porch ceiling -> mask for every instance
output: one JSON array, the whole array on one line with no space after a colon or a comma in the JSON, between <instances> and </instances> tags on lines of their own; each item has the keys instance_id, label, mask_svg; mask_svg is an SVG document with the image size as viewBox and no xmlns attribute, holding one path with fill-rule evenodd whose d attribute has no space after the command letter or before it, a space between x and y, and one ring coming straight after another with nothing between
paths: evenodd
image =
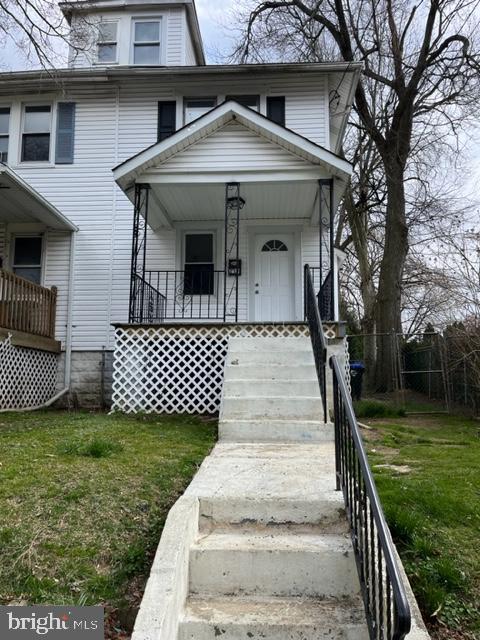
<instances>
[{"instance_id":1,"label":"porch ceiling","mask_svg":"<svg viewBox=\"0 0 480 640\"><path fill-rule=\"evenodd\" d=\"M41 195L36 191L16 173L4 164L0 164L0 223L36 223L40 222L48 227L60 230L74 231L78 228Z\"/></svg>"},{"instance_id":2,"label":"porch ceiling","mask_svg":"<svg viewBox=\"0 0 480 640\"><path fill-rule=\"evenodd\" d=\"M190 185L170 184L151 184L149 211L149 224L154 228L165 226L174 226L175 222L210 220L223 220L225 213L225 184L194 184ZM309 182L253 183L241 183L240 191L246 203L241 212L241 219L289 219L310 220L314 212L319 185L314 181Z\"/></svg>"}]
</instances>

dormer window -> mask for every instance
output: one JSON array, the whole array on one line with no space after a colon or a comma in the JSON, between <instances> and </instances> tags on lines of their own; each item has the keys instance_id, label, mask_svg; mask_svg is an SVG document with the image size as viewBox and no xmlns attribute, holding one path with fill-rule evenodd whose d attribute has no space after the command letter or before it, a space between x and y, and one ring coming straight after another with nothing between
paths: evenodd
<instances>
[{"instance_id":1,"label":"dormer window","mask_svg":"<svg viewBox=\"0 0 480 640\"><path fill-rule=\"evenodd\" d=\"M133 45L133 63L136 65L160 65L160 20L138 20L134 22Z\"/></svg>"},{"instance_id":2,"label":"dormer window","mask_svg":"<svg viewBox=\"0 0 480 640\"><path fill-rule=\"evenodd\" d=\"M118 43L117 39L118 23L114 21L103 21L99 23L98 30L97 55L97 61L102 64L115 63L117 62L117 55Z\"/></svg>"}]
</instances>

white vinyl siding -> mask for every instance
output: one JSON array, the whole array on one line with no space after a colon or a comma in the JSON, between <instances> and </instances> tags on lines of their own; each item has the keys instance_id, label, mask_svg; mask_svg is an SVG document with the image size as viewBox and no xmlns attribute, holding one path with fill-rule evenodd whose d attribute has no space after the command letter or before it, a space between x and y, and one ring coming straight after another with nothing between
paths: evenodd
<instances>
[{"instance_id":1,"label":"white vinyl siding","mask_svg":"<svg viewBox=\"0 0 480 640\"><path fill-rule=\"evenodd\" d=\"M69 292L68 294L71 238L70 233L49 230L45 235L45 239L44 282L44 286L48 287L57 286L57 292L56 330L55 335L56 339L64 343L66 335L66 330Z\"/></svg>"},{"instance_id":2,"label":"white vinyl siding","mask_svg":"<svg viewBox=\"0 0 480 640\"><path fill-rule=\"evenodd\" d=\"M223 171L227 170L252 171L265 168L283 170L308 168L311 166L304 160L286 151L269 141L262 139L239 123L230 123L204 140L193 145L164 163L153 171L157 173L168 173L172 172L187 173L204 170L207 162L209 171Z\"/></svg>"},{"instance_id":3,"label":"white vinyl siding","mask_svg":"<svg viewBox=\"0 0 480 640\"><path fill-rule=\"evenodd\" d=\"M285 95L287 126L321 144L328 142L327 101L323 91L325 81L320 74L286 75L265 74L242 80L235 76L230 77L184 79L168 82L162 77L118 81L118 85L102 83L93 86L86 83L73 89L63 88L59 100L76 102L75 135L75 163L71 165L41 166L13 166L15 170L78 227L74 272L73 349L85 351L99 351L113 347L112 322L125 322L128 318L133 206L113 181L112 168L156 141L159 100L177 100L180 126L184 97L223 96L231 94ZM262 139L240 125L229 125L207 140L201 142L169 161L170 167L162 166L161 171L170 170L175 164L188 171L213 158L212 168L225 168L225 162L216 159L218 153L228 152L227 164L231 167L254 169L267 163L270 168L304 167L305 161ZM64 341L67 305L69 240L60 233L48 231L45 282L59 287L58 337ZM148 231L148 266L153 269L179 269L181 264L175 230ZM248 319L248 227L255 221L241 226L242 275L239 294L241 319ZM304 261L318 245L318 230L304 230ZM167 23L174 26L176 9L172 10ZM7 103L19 103L19 98L7 98ZM279 224L274 221L262 221L257 224ZM2 225L0 225L0 256L2 240ZM314 265L314 255L307 260ZM224 243L220 232L219 244ZM295 223L286 219L281 222Z\"/></svg>"},{"instance_id":4,"label":"white vinyl siding","mask_svg":"<svg viewBox=\"0 0 480 640\"><path fill-rule=\"evenodd\" d=\"M0 268L3 264L3 268L7 267L6 266L6 244L5 246L6 238L6 225L1 223L0 224Z\"/></svg>"}]
</instances>

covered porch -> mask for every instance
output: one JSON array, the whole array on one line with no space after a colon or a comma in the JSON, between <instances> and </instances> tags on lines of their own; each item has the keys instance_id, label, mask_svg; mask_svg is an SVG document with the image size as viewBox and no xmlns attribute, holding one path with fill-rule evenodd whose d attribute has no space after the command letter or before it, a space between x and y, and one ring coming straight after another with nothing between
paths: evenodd
<instances>
[{"instance_id":1,"label":"covered porch","mask_svg":"<svg viewBox=\"0 0 480 640\"><path fill-rule=\"evenodd\" d=\"M3 241L0 250L0 340L10 334L13 343L22 346L35 347L47 350L60 351L60 345L56 340L55 330L57 298L57 289L55 285L45 287L43 274L47 249L46 233L50 231L55 232L64 232L67 239L77 228L63 214L9 167L0 163L0 226L3 231Z\"/></svg>"},{"instance_id":2,"label":"covered porch","mask_svg":"<svg viewBox=\"0 0 480 640\"><path fill-rule=\"evenodd\" d=\"M304 320L303 269L309 263L323 320L338 321L338 275L339 257L334 246L334 214L350 175L350 165L342 158L234 102L227 102L162 142L136 155L114 170L115 179L134 205L129 311L129 323L155 325L169 323L240 323L299 322Z\"/></svg>"}]
</instances>

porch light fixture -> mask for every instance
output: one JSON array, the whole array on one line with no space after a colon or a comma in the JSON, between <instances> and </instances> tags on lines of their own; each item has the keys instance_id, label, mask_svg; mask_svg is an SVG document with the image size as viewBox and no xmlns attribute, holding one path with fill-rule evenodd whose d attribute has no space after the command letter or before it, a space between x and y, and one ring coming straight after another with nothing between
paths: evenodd
<instances>
[{"instance_id":1,"label":"porch light fixture","mask_svg":"<svg viewBox=\"0 0 480 640\"><path fill-rule=\"evenodd\" d=\"M246 202L241 196L233 196L227 198L227 205L228 209L232 210L236 210L237 208L241 210L245 206Z\"/></svg>"}]
</instances>

